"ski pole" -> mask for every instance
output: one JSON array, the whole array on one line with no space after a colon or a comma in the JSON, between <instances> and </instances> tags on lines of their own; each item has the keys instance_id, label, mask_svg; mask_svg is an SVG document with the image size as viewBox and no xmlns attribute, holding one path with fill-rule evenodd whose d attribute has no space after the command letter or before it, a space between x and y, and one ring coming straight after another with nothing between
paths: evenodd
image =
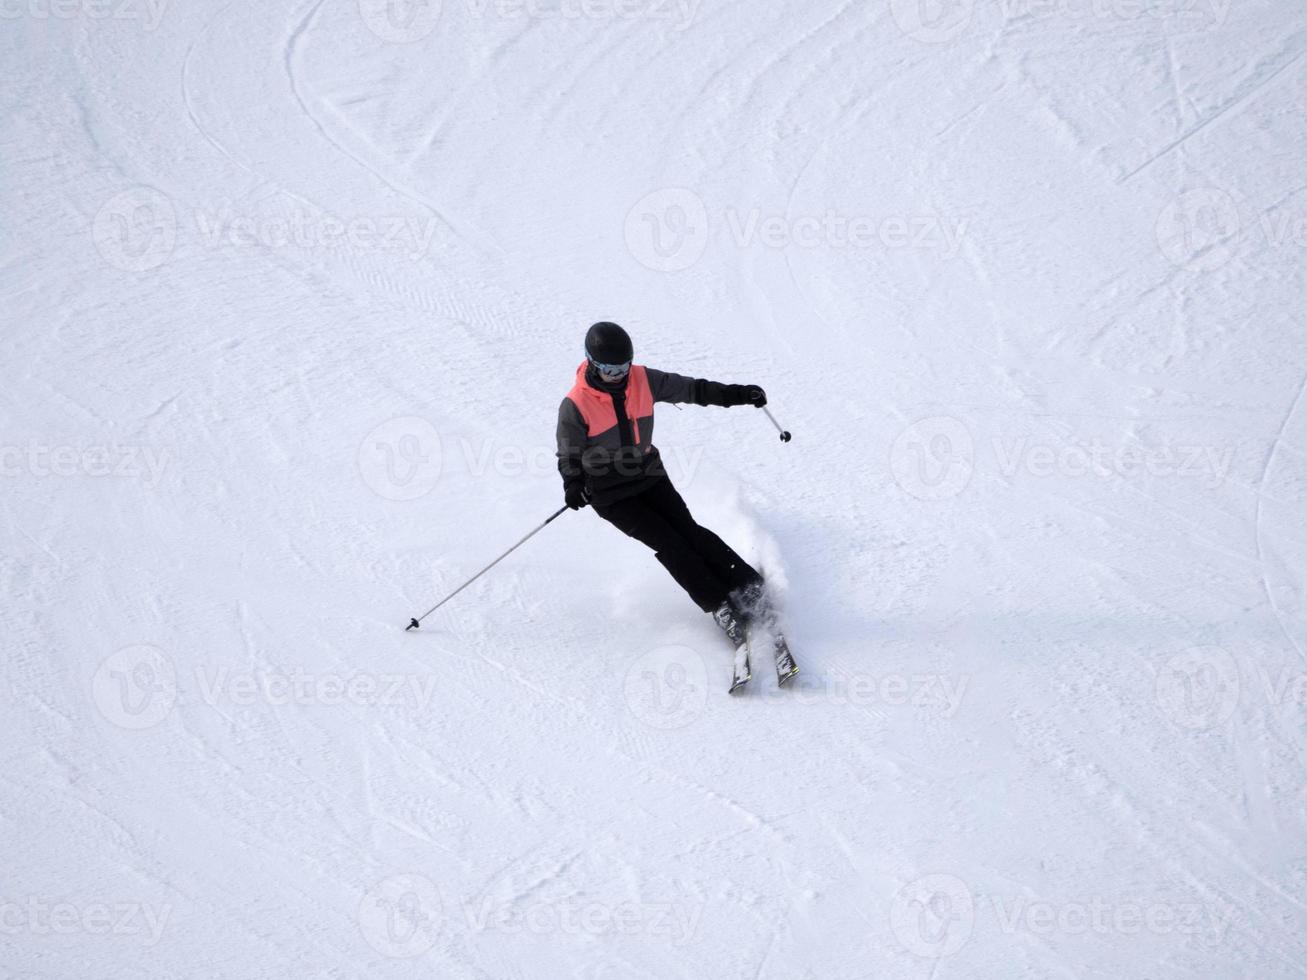
<instances>
[{"instance_id":1,"label":"ski pole","mask_svg":"<svg viewBox=\"0 0 1307 980\"><path fill-rule=\"evenodd\" d=\"M533 529L505 552L443 599L421 616L413 618L404 631L419 628L421 621L429 616L509 555L568 509L565 504L542 523Z\"/></svg>"},{"instance_id":2,"label":"ski pole","mask_svg":"<svg viewBox=\"0 0 1307 980\"><path fill-rule=\"evenodd\" d=\"M791 441L791 433L783 429L766 406L761 406L764 412L780 434L780 441L785 442Z\"/></svg>"}]
</instances>

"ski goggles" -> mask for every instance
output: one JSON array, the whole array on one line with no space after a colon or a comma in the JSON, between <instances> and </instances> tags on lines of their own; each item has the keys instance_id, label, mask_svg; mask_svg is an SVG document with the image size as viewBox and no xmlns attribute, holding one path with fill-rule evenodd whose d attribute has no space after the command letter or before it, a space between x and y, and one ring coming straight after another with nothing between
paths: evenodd
<instances>
[{"instance_id":1,"label":"ski goggles","mask_svg":"<svg viewBox=\"0 0 1307 980\"><path fill-rule=\"evenodd\" d=\"M595 361L591 361L591 363L599 374L605 378L614 380L626 377L631 367L631 362L629 361L619 364L607 364Z\"/></svg>"}]
</instances>

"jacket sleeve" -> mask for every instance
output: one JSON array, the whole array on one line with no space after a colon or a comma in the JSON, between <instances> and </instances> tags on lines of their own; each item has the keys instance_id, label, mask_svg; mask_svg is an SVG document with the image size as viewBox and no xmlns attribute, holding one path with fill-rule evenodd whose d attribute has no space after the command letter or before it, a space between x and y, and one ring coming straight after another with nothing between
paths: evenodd
<instances>
[{"instance_id":1,"label":"jacket sleeve","mask_svg":"<svg viewBox=\"0 0 1307 980\"><path fill-rule=\"evenodd\" d=\"M732 404L727 385L702 379L694 379L682 375L646 368L646 372L654 402L688 403L704 406L728 406Z\"/></svg>"},{"instance_id":2,"label":"jacket sleeve","mask_svg":"<svg viewBox=\"0 0 1307 980\"><path fill-rule=\"evenodd\" d=\"M582 464L582 456L588 437L588 430L578 408L570 398L564 398L559 408L556 432L558 467L565 486L577 481L584 481L584 470Z\"/></svg>"}]
</instances>

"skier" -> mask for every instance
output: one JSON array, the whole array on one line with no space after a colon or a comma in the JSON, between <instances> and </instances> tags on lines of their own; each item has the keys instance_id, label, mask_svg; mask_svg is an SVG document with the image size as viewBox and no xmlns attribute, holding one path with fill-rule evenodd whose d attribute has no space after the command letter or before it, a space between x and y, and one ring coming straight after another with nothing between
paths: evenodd
<instances>
[{"instance_id":1,"label":"skier","mask_svg":"<svg viewBox=\"0 0 1307 980\"><path fill-rule=\"evenodd\" d=\"M657 559L700 608L709 613L738 648L744 644L748 625L762 598L762 576L713 532L697 523L668 476L652 440L655 401L722 406L767 405L765 390L756 385L723 384L633 365L633 341L621 326L607 321L594 324L585 336L585 358L576 371L575 384L558 408L557 453L567 506L576 511L590 504L599 516L652 549Z\"/></svg>"}]
</instances>

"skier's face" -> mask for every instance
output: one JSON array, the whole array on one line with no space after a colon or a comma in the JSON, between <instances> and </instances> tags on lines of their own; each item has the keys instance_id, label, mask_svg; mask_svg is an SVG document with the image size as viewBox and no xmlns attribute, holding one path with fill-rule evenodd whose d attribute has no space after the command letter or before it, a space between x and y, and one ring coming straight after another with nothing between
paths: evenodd
<instances>
[{"instance_id":1,"label":"skier's face","mask_svg":"<svg viewBox=\"0 0 1307 980\"><path fill-rule=\"evenodd\" d=\"M620 364L607 364L591 361L602 381L608 384L618 383L628 375L631 365L630 361Z\"/></svg>"}]
</instances>

